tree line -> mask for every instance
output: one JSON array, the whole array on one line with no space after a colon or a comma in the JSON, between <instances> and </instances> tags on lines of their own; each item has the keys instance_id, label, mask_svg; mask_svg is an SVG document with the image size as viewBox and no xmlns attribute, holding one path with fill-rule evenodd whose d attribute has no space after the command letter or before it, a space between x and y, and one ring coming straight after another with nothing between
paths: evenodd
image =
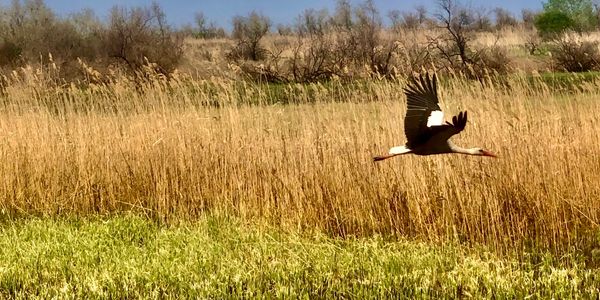
<instances>
[{"instance_id":1,"label":"tree line","mask_svg":"<svg viewBox=\"0 0 600 300\"><path fill-rule=\"evenodd\" d=\"M231 33L220 27L201 12L196 13L195 24L176 28L168 24L165 13L157 3L141 7L114 6L104 21L89 9L61 18L41 0L13 0L9 5L0 8L0 69L6 70L32 63L60 63L64 78L78 72L77 61L83 60L107 67L117 66L133 74L151 62L155 72L167 75L175 69L183 55L183 40L187 37L204 39L227 38L234 40L234 45L227 54L227 58L241 67L248 76L274 81L312 81L348 75L348 66L360 67L366 66L375 73L386 75L399 70L406 71L435 63L442 68L457 70L474 75L484 69L493 69L502 73L507 55L498 49L473 49L470 44L474 32L499 30L508 27L535 28L542 39L553 39L566 31L583 32L597 29L600 22L600 2L589 0L549 0L544 3L542 11L523 10L519 19L503 8L485 9L474 9L454 0L439 0L431 13L425 6L417 6L411 11L392 10L383 15L371 0L353 6L348 0L338 0L334 11L308 9L299 14L293 23L274 26L268 17L256 12L233 18ZM426 45L413 45L382 35L385 30L396 33L432 28L438 32L429 36ZM296 37L296 41L287 46L292 53L291 57L282 57L283 49L268 49L263 46L263 37L273 35ZM400 66L398 61L409 59L408 66ZM531 40L532 54L539 43ZM260 67L251 63L261 61Z\"/></svg>"}]
</instances>

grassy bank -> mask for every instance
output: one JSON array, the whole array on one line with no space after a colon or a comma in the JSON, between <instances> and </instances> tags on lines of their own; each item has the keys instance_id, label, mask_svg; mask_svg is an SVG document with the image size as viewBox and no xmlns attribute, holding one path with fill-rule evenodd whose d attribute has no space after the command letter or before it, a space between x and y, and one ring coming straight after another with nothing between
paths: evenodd
<instances>
[{"instance_id":1,"label":"grassy bank","mask_svg":"<svg viewBox=\"0 0 600 300\"><path fill-rule=\"evenodd\" d=\"M304 297L392 298L400 296L433 298L466 296L506 298L523 298L529 296L548 298L582 297L595 298L599 296L600 270L585 268L575 255L559 258L547 254L523 255L521 261L497 257L481 249L469 249L457 246L405 241L387 241L377 236L361 239L331 239L319 234L305 235L286 233L267 227L248 226L235 221L216 218L203 218L197 222L162 227L140 217L124 216L105 219L75 220L33 219L3 222L0 230L0 297L28 297L142 298L183 297L238 298L243 296Z\"/></svg>"}]
</instances>

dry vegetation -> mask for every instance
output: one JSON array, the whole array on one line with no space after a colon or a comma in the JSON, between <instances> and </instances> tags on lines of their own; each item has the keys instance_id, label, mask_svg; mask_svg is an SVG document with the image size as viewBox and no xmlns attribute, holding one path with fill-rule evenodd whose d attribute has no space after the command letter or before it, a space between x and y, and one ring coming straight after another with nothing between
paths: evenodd
<instances>
[{"instance_id":1,"label":"dry vegetation","mask_svg":"<svg viewBox=\"0 0 600 300\"><path fill-rule=\"evenodd\" d=\"M444 78L441 89L443 105L449 115L467 109L471 118L466 131L454 140L461 145L487 147L501 156L496 160L461 156L405 157L374 165L372 156L404 142L402 123L405 105L402 89L405 79L359 81L350 83L263 85L224 79L203 81L176 74L169 80L159 76L141 85L123 77L83 89L75 86L45 87L43 70L23 69L20 75L7 79L0 108L0 210L5 217L104 214L133 210L158 220L175 222L210 214L234 216L249 222L269 222L286 230L323 231L336 236L380 234L422 238L434 241L454 240L486 244L503 252L522 246L561 251L577 247L588 255L599 248L598 225L600 221L600 133L597 129L599 108L597 82L584 83L571 93L556 93L547 84L511 75L501 87L490 82L476 83L458 78Z\"/></svg>"}]
</instances>

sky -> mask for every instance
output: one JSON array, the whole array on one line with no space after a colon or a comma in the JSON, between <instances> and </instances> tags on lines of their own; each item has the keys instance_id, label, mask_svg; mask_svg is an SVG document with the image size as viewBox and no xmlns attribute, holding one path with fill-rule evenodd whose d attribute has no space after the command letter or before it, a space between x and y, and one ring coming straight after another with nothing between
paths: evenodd
<instances>
[{"instance_id":1,"label":"sky","mask_svg":"<svg viewBox=\"0 0 600 300\"><path fill-rule=\"evenodd\" d=\"M334 11L336 0L220 0L216 1L202 0L157 0L165 12L169 23L176 26L188 24L193 24L195 14L202 11L209 21L213 21L219 26L230 29L233 16L240 15L245 15L252 11L256 11L269 17L275 25L280 24L292 24L297 16L306 9L310 8L317 9L326 8L330 12ZM57 13L64 16L74 12L78 12L85 8L92 8L99 17L103 18L107 16L110 8L115 5L128 6L145 6L150 4L153 0L126 0L118 1L114 0L92 1L52 0L45 0L45 3ZM539 11L542 7L541 0L490 0L486 1L466 0L461 0L462 3L475 9L501 7L511 11L516 17L520 17L521 10L525 8ZM424 5L430 14L436 10L436 0L373 0L384 18L388 11L396 9L403 11L412 11L416 5ZM11 0L0 0L2 6L9 4ZM362 3L362 0L350 0L354 4Z\"/></svg>"}]
</instances>

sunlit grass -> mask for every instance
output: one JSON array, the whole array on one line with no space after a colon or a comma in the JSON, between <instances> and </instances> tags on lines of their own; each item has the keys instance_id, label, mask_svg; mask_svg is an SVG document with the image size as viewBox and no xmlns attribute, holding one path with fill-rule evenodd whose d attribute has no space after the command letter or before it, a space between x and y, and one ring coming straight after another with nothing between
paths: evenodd
<instances>
[{"instance_id":1,"label":"sunlit grass","mask_svg":"<svg viewBox=\"0 0 600 300\"><path fill-rule=\"evenodd\" d=\"M128 216L113 216L109 218L75 219L35 218L4 222L0 228L0 297L29 298L237 298L241 297L310 298L396 298L400 297L439 298L471 297L500 298L595 298L599 296L600 277L597 269L585 269L577 257L568 257L561 261L549 254L537 254L522 261L500 258L482 249L469 249L453 244L443 245L404 240L390 241L376 235L365 239L335 239L319 234L308 235L281 231L270 226L248 226L234 220L222 218L201 218L195 222L169 226L159 225L143 218Z\"/></svg>"},{"instance_id":2,"label":"sunlit grass","mask_svg":"<svg viewBox=\"0 0 600 300\"><path fill-rule=\"evenodd\" d=\"M31 79L12 82L6 89L0 113L0 207L4 215L91 215L133 210L154 220L175 222L215 213L235 217L248 222L264 222L289 230L316 231L343 237L379 234L397 238L408 237L434 241L454 241L487 245L501 252L512 252L516 248L538 248L562 252L576 247L588 255L599 248L597 234L600 220L600 144L598 91L593 81L567 93L558 93L542 82L531 86L528 79L517 76L507 77L502 85L458 79L443 79L440 88L443 109L450 115L467 109L470 118L466 130L454 139L458 145L483 147L501 156L497 159L451 155L428 157L405 156L375 165L371 158L404 141L402 123L405 106L402 79L361 81L356 83L331 82L326 84L272 86L216 79L209 82L175 76L170 82L160 79L138 84L125 78L84 88L74 86L52 87L33 75Z\"/></svg>"}]
</instances>

